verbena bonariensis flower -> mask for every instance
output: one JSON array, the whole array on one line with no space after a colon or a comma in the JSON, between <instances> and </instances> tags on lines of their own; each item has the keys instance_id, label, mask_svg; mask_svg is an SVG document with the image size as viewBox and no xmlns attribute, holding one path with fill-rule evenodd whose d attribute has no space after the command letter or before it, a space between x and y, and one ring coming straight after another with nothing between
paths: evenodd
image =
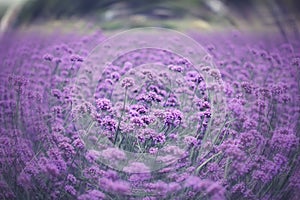
<instances>
[{"instance_id":1,"label":"verbena bonariensis flower","mask_svg":"<svg viewBox=\"0 0 300 200\"><path fill-rule=\"evenodd\" d=\"M105 66L101 72L93 71L98 58L85 58L91 49L104 38L101 32L84 36L58 34L45 37L32 33L14 34L4 35L0 42L0 82L0 127L0 199L126 199L299 199L299 110L300 93L299 42L294 40L291 44L286 44L280 40L239 34L193 35L195 39L205 46L210 55L203 60L213 59L219 70L210 70L206 62L200 68L218 83L222 82L222 93L230 111L219 120L214 111L219 108L214 103L213 85L208 85L204 76L185 58L166 50L149 48L128 52Z\"/></svg>"}]
</instances>

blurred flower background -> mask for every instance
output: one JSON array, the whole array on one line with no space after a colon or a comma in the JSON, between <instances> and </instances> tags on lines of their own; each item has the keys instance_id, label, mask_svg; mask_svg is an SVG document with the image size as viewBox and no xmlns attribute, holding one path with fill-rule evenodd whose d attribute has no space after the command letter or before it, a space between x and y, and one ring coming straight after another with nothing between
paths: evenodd
<instances>
[{"instance_id":1,"label":"blurred flower background","mask_svg":"<svg viewBox=\"0 0 300 200\"><path fill-rule=\"evenodd\" d=\"M0 199L35 200L55 199L102 200L154 200L158 199L175 200L223 200L227 199L266 200L300 200L300 62L299 17L300 2L295 0L222 0L154 0L150 1L132 0L125 1L103 0L0 0L0 195ZM160 27L165 29L144 27Z\"/></svg>"}]
</instances>

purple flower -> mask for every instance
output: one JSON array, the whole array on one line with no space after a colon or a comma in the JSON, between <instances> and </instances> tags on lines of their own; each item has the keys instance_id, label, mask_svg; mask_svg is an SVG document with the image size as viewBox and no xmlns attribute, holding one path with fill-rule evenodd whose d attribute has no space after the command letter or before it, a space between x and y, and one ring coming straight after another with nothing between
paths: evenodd
<instances>
[{"instance_id":1,"label":"purple flower","mask_svg":"<svg viewBox=\"0 0 300 200\"><path fill-rule=\"evenodd\" d=\"M99 158L100 154L100 152L93 150L89 150L86 154L85 156L88 161L90 162L94 162Z\"/></svg>"},{"instance_id":2,"label":"purple flower","mask_svg":"<svg viewBox=\"0 0 300 200\"><path fill-rule=\"evenodd\" d=\"M112 106L110 100L106 99L107 98L103 98L101 99L97 99L96 102L97 108L103 111L107 111L111 109Z\"/></svg>"},{"instance_id":3,"label":"purple flower","mask_svg":"<svg viewBox=\"0 0 300 200\"><path fill-rule=\"evenodd\" d=\"M53 60L53 56L49 54L45 54L43 57L44 60L52 62L51 61Z\"/></svg>"},{"instance_id":4,"label":"purple flower","mask_svg":"<svg viewBox=\"0 0 300 200\"><path fill-rule=\"evenodd\" d=\"M168 184L168 192L171 192L172 193L180 191L182 188L180 184L175 182L172 182Z\"/></svg>"},{"instance_id":5,"label":"purple flower","mask_svg":"<svg viewBox=\"0 0 300 200\"><path fill-rule=\"evenodd\" d=\"M105 194L98 190L88 190L86 193L79 196L78 195L78 200L101 200L105 199Z\"/></svg>"},{"instance_id":6,"label":"purple flower","mask_svg":"<svg viewBox=\"0 0 300 200\"><path fill-rule=\"evenodd\" d=\"M185 136L184 139L185 143L187 143L189 145L193 145L194 146L198 145L198 141L197 138L196 138L192 136Z\"/></svg>"},{"instance_id":7,"label":"purple flower","mask_svg":"<svg viewBox=\"0 0 300 200\"><path fill-rule=\"evenodd\" d=\"M274 148L276 148L280 150L289 152L292 148L296 147L299 143L299 139L295 136L291 130L287 129L278 129L280 130L275 130L272 137L271 144L272 144Z\"/></svg>"},{"instance_id":8,"label":"purple flower","mask_svg":"<svg viewBox=\"0 0 300 200\"><path fill-rule=\"evenodd\" d=\"M67 175L67 179L72 185L76 185L77 181L76 177L71 174L69 174Z\"/></svg>"},{"instance_id":9,"label":"purple flower","mask_svg":"<svg viewBox=\"0 0 300 200\"><path fill-rule=\"evenodd\" d=\"M145 186L151 190L151 191L155 192L155 194L159 195L163 195L167 194L168 190L168 184L160 180L161 181L159 181L152 183L147 184L147 186Z\"/></svg>"},{"instance_id":10,"label":"purple flower","mask_svg":"<svg viewBox=\"0 0 300 200\"><path fill-rule=\"evenodd\" d=\"M120 74L117 72L113 72L111 75L111 79L114 79L112 80L118 81L120 78Z\"/></svg>"},{"instance_id":11,"label":"purple flower","mask_svg":"<svg viewBox=\"0 0 300 200\"><path fill-rule=\"evenodd\" d=\"M152 147L149 149L149 153L152 154L156 154L158 152L158 148Z\"/></svg>"},{"instance_id":12,"label":"purple flower","mask_svg":"<svg viewBox=\"0 0 300 200\"><path fill-rule=\"evenodd\" d=\"M121 86L126 89L127 89L133 86L134 84L134 80L131 78L124 78L122 81Z\"/></svg>"},{"instance_id":13,"label":"purple flower","mask_svg":"<svg viewBox=\"0 0 300 200\"><path fill-rule=\"evenodd\" d=\"M84 149L85 146L82 140L78 138L74 140L73 143L72 143L75 148L80 149L82 149L80 150Z\"/></svg>"},{"instance_id":14,"label":"purple flower","mask_svg":"<svg viewBox=\"0 0 300 200\"><path fill-rule=\"evenodd\" d=\"M48 173L53 176L58 176L59 174L59 169L58 168L55 164L51 163L47 163L45 167Z\"/></svg>"},{"instance_id":15,"label":"purple flower","mask_svg":"<svg viewBox=\"0 0 300 200\"><path fill-rule=\"evenodd\" d=\"M75 196L77 192L76 191L74 187L70 185L66 185L64 188L67 193L73 196Z\"/></svg>"},{"instance_id":16,"label":"purple flower","mask_svg":"<svg viewBox=\"0 0 300 200\"><path fill-rule=\"evenodd\" d=\"M195 176L190 176L185 180L184 185L186 187L192 187L194 190L199 191L203 186L202 187L202 182L200 178Z\"/></svg>"},{"instance_id":17,"label":"purple flower","mask_svg":"<svg viewBox=\"0 0 300 200\"><path fill-rule=\"evenodd\" d=\"M18 176L17 180L18 184L23 187L27 189L31 188L32 186L32 184L31 175L27 173L23 172Z\"/></svg>"},{"instance_id":18,"label":"purple flower","mask_svg":"<svg viewBox=\"0 0 300 200\"><path fill-rule=\"evenodd\" d=\"M81 56L77 55L73 55L70 57L70 61L75 62L83 62L83 58Z\"/></svg>"},{"instance_id":19,"label":"purple flower","mask_svg":"<svg viewBox=\"0 0 300 200\"><path fill-rule=\"evenodd\" d=\"M166 141L166 137L164 133L159 133L157 134L152 136L153 139L156 144L158 143L162 144Z\"/></svg>"},{"instance_id":20,"label":"purple flower","mask_svg":"<svg viewBox=\"0 0 300 200\"><path fill-rule=\"evenodd\" d=\"M173 110L166 111L164 114L164 121L166 125L175 125L175 126L180 124L183 118L183 117L182 113L178 110L177 109L173 109Z\"/></svg>"},{"instance_id":21,"label":"purple flower","mask_svg":"<svg viewBox=\"0 0 300 200\"><path fill-rule=\"evenodd\" d=\"M103 158L108 159L106 160L111 160L115 161L122 160L126 159L126 154L121 150L117 148L106 148L108 149L103 150L101 154Z\"/></svg>"},{"instance_id":22,"label":"purple flower","mask_svg":"<svg viewBox=\"0 0 300 200\"><path fill-rule=\"evenodd\" d=\"M175 65L172 65L168 66L169 69L176 72L183 72L184 71L184 67Z\"/></svg>"},{"instance_id":23,"label":"purple flower","mask_svg":"<svg viewBox=\"0 0 300 200\"><path fill-rule=\"evenodd\" d=\"M113 119L109 117L104 117L106 118L102 119L101 124L104 128L105 129L109 131L115 131L117 127L117 122Z\"/></svg>"},{"instance_id":24,"label":"purple flower","mask_svg":"<svg viewBox=\"0 0 300 200\"><path fill-rule=\"evenodd\" d=\"M144 163L138 162L132 162L134 163L130 163L130 165L123 168L124 171L128 173L149 173L150 171L149 167L147 167Z\"/></svg>"},{"instance_id":25,"label":"purple flower","mask_svg":"<svg viewBox=\"0 0 300 200\"><path fill-rule=\"evenodd\" d=\"M99 183L101 187L107 191L113 192L117 194L130 194L131 192L130 184L128 182L119 180L114 181L110 179L106 178L100 178Z\"/></svg>"}]
</instances>

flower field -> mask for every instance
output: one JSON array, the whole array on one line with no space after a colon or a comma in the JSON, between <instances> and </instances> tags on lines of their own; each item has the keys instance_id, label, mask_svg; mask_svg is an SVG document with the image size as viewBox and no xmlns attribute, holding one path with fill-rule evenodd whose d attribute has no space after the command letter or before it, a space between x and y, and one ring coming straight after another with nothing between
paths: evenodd
<instances>
[{"instance_id":1,"label":"flower field","mask_svg":"<svg viewBox=\"0 0 300 200\"><path fill-rule=\"evenodd\" d=\"M84 35L63 33L11 32L2 36L0 42L0 199L18 199L31 200L35 199L122 200L154 200L158 199L175 200L201 200L246 199L277 200L300 199L300 151L299 147L300 123L300 42L296 40L284 41L280 37L262 36L237 32L219 33L190 33L191 38L173 32L175 38L149 34L145 36L133 35L130 41L124 34L109 38L99 31Z\"/></svg>"}]
</instances>

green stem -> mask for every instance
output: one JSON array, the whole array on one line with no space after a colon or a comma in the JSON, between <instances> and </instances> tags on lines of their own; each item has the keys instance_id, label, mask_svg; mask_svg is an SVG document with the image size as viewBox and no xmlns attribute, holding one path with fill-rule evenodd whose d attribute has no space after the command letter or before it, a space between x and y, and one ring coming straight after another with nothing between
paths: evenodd
<instances>
[{"instance_id":1,"label":"green stem","mask_svg":"<svg viewBox=\"0 0 300 200\"><path fill-rule=\"evenodd\" d=\"M118 121L118 124L114 140L114 144L115 146L118 137L120 126L122 120L123 114L124 116L125 109L127 98L127 89L125 89L125 96L123 104L123 106L122 110L121 115Z\"/></svg>"},{"instance_id":2,"label":"green stem","mask_svg":"<svg viewBox=\"0 0 300 200\"><path fill-rule=\"evenodd\" d=\"M17 96L16 105L16 109L15 118L16 128L18 128L18 127L19 121L18 123L19 119L19 114L20 100L20 93L21 92L17 91Z\"/></svg>"},{"instance_id":3,"label":"green stem","mask_svg":"<svg viewBox=\"0 0 300 200\"><path fill-rule=\"evenodd\" d=\"M228 174L229 168L230 160L231 159L227 158L225 167L224 176L225 180L226 179Z\"/></svg>"},{"instance_id":4,"label":"green stem","mask_svg":"<svg viewBox=\"0 0 300 200\"><path fill-rule=\"evenodd\" d=\"M201 169L209 162L213 159L221 154L223 152L218 152L220 153L215 154L208 159L198 167L197 166L196 173L197 175Z\"/></svg>"}]
</instances>

